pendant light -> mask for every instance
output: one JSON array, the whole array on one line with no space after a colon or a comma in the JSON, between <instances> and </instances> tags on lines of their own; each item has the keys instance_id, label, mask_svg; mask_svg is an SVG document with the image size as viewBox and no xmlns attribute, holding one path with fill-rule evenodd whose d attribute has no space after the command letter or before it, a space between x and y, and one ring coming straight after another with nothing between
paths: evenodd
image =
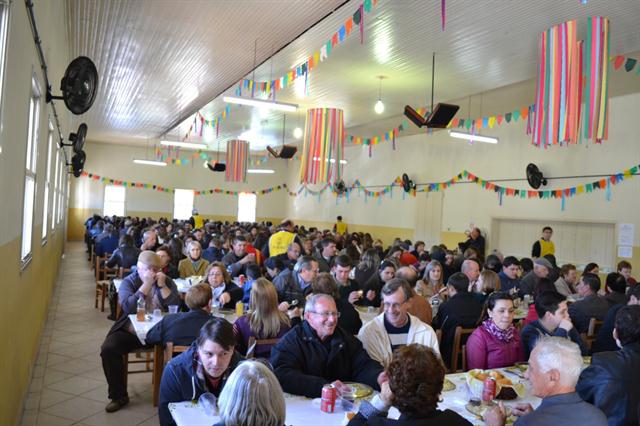
<instances>
[{"instance_id":1,"label":"pendant light","mask_svg":"<svg viewBox=\"0 0 640 426\"><path fill-rule=\"evenodd\" d=\"M386 78L385 76L376 76L379 80L379 86L378 99L376 103L375 102L374 110L377 114L381 114L384 112L385 108L384 104L381 99L381 92L382 80Z\"/></svg>"}]
</instances>

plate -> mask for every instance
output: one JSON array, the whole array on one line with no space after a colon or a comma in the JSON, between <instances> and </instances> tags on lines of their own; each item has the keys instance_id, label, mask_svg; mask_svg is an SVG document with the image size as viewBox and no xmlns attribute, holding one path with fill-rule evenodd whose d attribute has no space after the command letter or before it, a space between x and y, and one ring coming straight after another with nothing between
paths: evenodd
<instances>
[{"instance_id":1,"label":"plate","mask_svg":"<svg viewBox=\"0 0 640 426\"><path fill-rule=\"evenodd\" d=\"M352 397L355 399L365 398L373 393L373 389L369 386L365 384L358 383L352 382L344 382L344 385L348 386L352 389L352 393L348 394L343 394L342 396L347 398Z\"/></svg>"},{"instance_id":2,"label":"plate","mask_svg":"<svg viewBox=\"0 0 640 426\"><path fill-rule=\"evenodd\" d=\"M476 402L469 401L465 406L465 409L474 415L480 420L484 421L484 416L485 412L495 404L488 405L482 404L476 401ZM507 413L507 417L505 423L507 425L513 424L516 419L511 413L511 408L505 405L505 409Z\"/></svg>"},{"instance_id":3,"label":"plate","mask_svg":"<svg viewBox=\"0 0 640 426\"><path fill-rule=\"evenodd\" d=\"M517 381L514 381L507 377L497 370L486 370L474 369L466 373L466 378L467 384L473 398L480 400L482 396L484 385L485 376L491 376L496 378L496 399L503 399L508 400L515 399L519 397L524 397L526 392L523 384ZM501 394L502 388L511 388Z\"/></svg>"},{"instance_id":4,"label":"plate","mask_svg":"<svg viewBox=\"0 0 640 426\"><path fill-rule=\"evenodd\" d=\"M444 380L443 389L444 392L456 390L456 385L451 381L449 379L445 378Z\"/></svg>"}]
</instances>

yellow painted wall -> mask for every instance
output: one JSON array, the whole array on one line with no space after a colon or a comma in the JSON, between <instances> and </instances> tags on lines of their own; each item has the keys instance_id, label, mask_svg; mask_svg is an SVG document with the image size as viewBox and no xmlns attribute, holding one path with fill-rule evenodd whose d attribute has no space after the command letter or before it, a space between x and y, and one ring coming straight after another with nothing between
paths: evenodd
<instances>
[{"instance_id":1,"label":"yellow painted wall","mask_svg":"<svg viewBox=\"0 0 640 426\"><path fill-rule=\"evenodd\" d=\"M20 415L23 399L27 393L42 331L46 318L52 292L58 272L59 261L62 254L64 233L62 228L49 237L47 244L42 246L40 240L41 226L34 226L33 259L23 271L19 272L20 246L21 242L19 238L0 246L0 271L2 271L2 297L0 297L0 312L3 319L0 323L0 340L6 346L0 352L0 416L0 425L14 425Z\"/></svg>"},{"instance_id":2,"label":"yellow painted wall","mask_svg":"<svg viewBox=\"0 0 640 426\"><path fill-rule=\"evenodd\" d=\"M449 250L453 250L457 248L459 242L465 242L468 238L466 234L462 232L441 231L441 243L445 244Z\"/></svg>"}]
</instances>

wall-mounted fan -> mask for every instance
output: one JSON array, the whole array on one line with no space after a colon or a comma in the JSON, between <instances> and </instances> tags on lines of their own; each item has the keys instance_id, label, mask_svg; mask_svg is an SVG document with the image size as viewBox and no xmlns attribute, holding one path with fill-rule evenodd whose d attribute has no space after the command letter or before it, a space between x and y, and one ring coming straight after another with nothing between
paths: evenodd
<instances>
[{"instance_id":1,"label":"wall-mounted fan","mask_svg":"<svg viewBox=\"0 0 640 426\"><path fill-rule=\"evenodd\" d=\"M80 176L84 168L84 164L86 160L86 153L82 150L74 154L71 161L72 171L73 174L76 178Z\"/></svg>"},{"instance_id":2,"label":"wall-mounted fan","mask_svg":"<svg viewBox=\"0 0 640 426\"><path fill-rule=\"evenodd\" d=\"M547 185L547 179L543 175L543 174L535 164L531 163L526 166L526 174L527 180L529 184L532 188L537 189L541 186Z\"/></svg>"},{"instance_id":3,"label":"wall-mounted fan","mask_svg":"<svg viewBox=\"0 0 640 426\"><path fill-rule=\"evenodd\" d=\"M85 123L81 123L76 133L69 133L69 140L72 143L66 144L61 142L59 146L71 146L74 153L78 153L83 150L84 145L86 138L88 127Z\"/></svg>"},{"instance_id":4,"label":"wall-mounted fan","mask_svg":"<svg viewBox=\"0 0 640 426\"><path fill-rule=\"evenodd\" d=\"M88 57L80 56L73 60L67 68L64 76L61 81L61 86L62 96L53 96L50 87L47 88L46 100L49 102L53 99L62 99L69 110L74 114L79 115L85 113L92 105L96 97L98 89L98 73L95 65Z\"/></svg>"},{"instance_id":5,"label":"wall-mounted fan","mask_svg":"<svg viewBox=\"0 0 640 426\"><path fill-rule=\"evenodd\" d=\"M416 184L409 177L407 173L403 173L402 176L402 185L403 189L405 192L409 192L416 189Z\"/></svg>"},{"instance_id":6,"label":"wall-mounted fan","mask_svg":"<svg viewBox=\"0 0 640 426\"><path fill-rule=\"evenodd\" d=\"M340 195L346 192L347 189L346 186L345 182L341 179L340 180L335 183L334 182L333 188L335 192L339 195Z\"/></svg>"}]
</instances>

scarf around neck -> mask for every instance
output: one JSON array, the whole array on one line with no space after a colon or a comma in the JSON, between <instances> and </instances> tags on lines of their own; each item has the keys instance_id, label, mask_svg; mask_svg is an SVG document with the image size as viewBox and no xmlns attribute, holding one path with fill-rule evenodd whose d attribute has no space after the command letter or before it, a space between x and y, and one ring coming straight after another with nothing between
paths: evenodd
<instances>
[{"instance_id":1,"label":"scarf around neck","mask_svg":"<svg viewBox=\"0 0 640 426\"><path fill-rule=\"evenodd\" d=\"M507 330L503 330L499 327L489 318L482 323L482 327L493 336L502 342L509 343L513 341L516 330L512 324Z\"/></svg>"}]
</instances>

